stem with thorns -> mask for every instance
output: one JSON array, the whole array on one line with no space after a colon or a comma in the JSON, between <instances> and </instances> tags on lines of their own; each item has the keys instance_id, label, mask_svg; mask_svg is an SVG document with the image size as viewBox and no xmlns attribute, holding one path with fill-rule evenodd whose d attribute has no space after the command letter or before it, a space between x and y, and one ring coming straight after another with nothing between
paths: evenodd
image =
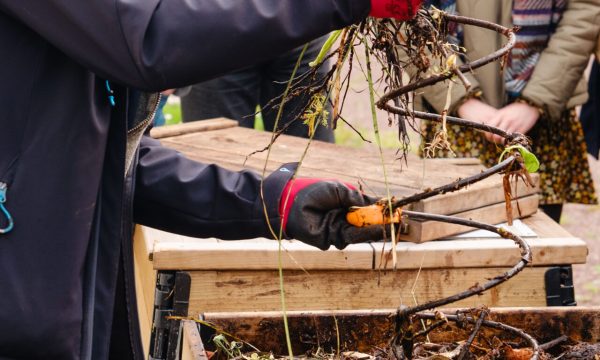
<instances>
[{"instance_id":1,"label":"stem with thorns","mask_svg":"<svg viewBox=\"0 0 600 360\"><path fill-rule=\"evenodd\" d=\"M429 214L425 213L404 210L403 213L409 219L419 221L434 221L450 223L462 225L485 230L496 233L502 237L513 240L519 247L521 251L521 258L519 262L509 270L502 274L491 279L483 285L476 285L463 292L441 299L436 300L412 307L400 310L401 314L408 315L421 311L431 309L445 305L479 294L496 286L506 281L524 269L532 260L532 252L529 244L519 236L505 229L491 225L471 220L450 216Z\"/></svg>"}]
</instances>

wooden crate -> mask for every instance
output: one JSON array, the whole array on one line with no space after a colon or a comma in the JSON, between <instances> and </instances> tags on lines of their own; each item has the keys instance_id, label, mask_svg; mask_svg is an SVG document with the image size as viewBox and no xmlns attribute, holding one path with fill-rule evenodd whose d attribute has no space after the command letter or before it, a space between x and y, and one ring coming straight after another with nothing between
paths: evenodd
<instances>
[{"instance_id":1,"label":"wooden crate","mask_svg":"<svg viewBox=\"0 0 600 360\"><path fill-rule=\"evenodd\" d=\"M512 241L498 238L466 238L417 244L404 242L397 245L398 267L396 271L391 270L389 243L354 244L342 250L323 251L294 240L283 240L281 259L284 276L287 308L291 310L321 310L386 308L430 300L455 293L469 286L500 274L519 261L519 250ZM278 276L279 250L277 241L262 239L227 241L215 239L197 239L176 235L140 226L135 233L136 262L142 282L141 287L146 304L153 304L156 271L183 271L189 274L191 281L188 314L193 315L213 311L273 311L281 308ZM546 272L557 265L585 263L588 249L583 241L573 237L541 212L523 220L538 236L527 240L533 251L533 264L508 282L480 296L459 302L456 306L545 306L547 302L545 279ZM151 322L151 309L147 309L148 321Z\"/></svg>"},{"instance_id":2,"label":"wooden crate","mask_svg":"<svg viewBox=\"0 0 600 360\"><path fill-rule=\"evenodd\" d=\"M357 310L391 308L404 304L420 303L451 294L500 274L518 261L519 252L515 244L509 240L484 238L465 238L416 244L407 242L398 243L398 270L390 270L390 245L381 243L351 245L344 250L322 251L294 240L283 241L282 261L287 309L299 311L352 309ZM135 245L136 284L141 325L145 348L149 348L151 331L154 318L157 274L173 272L188 279L189 285L186 289L172 288L178 303L185 304L185 310L177 315L197 317L206 312L277 311L281 309L278 272L278 243L272 240L260 239L233 241L189 238L139 226L136 230ZM458 302L455 306L546 306L548 302L548 274L563 270L565 264L585 263L587 248L583 241L573 237L541 212L523 220L538 236L527 240L533 249L533 264L511 280L481 295ZM182 299L176 294L185 293Z\"/></svg>"},{"instance_id":3,"label":"wooden crate","mask_svg":"<svg viewBox=\"0 0 600 360\"><path fill-rule=\"evenodd\" d=\"M215 163L231 170L252 169L261 173L265 165L267 151L249 155L254 151L264 149L272 139L270 133L239 127L235 121L224 119L211 120L153 129L153 136L160 139L164 145L176 149L192 159L207 163ZM359 149L339 146L314 140L303 162L299 174L303 176L339 179L362 187L370 195L384 197L387 192L378 150L372 146ZM477 159L422 159L409 152L406 163L398 159L395 150L387 150L385 155L390 191L393 196L402 197L414 194L429 188L434 188L477 173L484 169ZM495 175L461 190L423 200L410 206L410 210L446 215L453 215L493 224L506 221L502 176ZM300 161L307 144L307 139L289 136L280 136L272 147L266 167L268 173L286 163ZM402 235L403 241L422 242L467 231L466 227L432 222L409 221L407 233ZM527 187L521 180L512 182L514 194L513 215L516 219L533 214L538 209L538 187ZM537 183L538 178L534 173L533 178Z\"/></svg>"},{"instance_id":4,"label":"wooden crate","mask_svg":"<svg viewBox=\"0 0 600 360\"><path fill-rule=\"evenodd\" d=\"M205 312L276 311L281 309L278 272L280 255L288 310L361 310L393 308L403 304L420 303L451 294L500 274L514 265L519 259L518 247L510 240L481 236L447 239L449 235L466 229L448 229L432 223L410 225L414 242L402 242L397 245L398 269L391 270L390 243L354 244L342 250L323 251L294 240L282 241L282 253L276 240L260 239L231 241L192 238L168 233L145 227L137 227L134 242L138 303L144 344L148 349L150 342L150 330L155 319L157 274L177 274L189 285L168 291L169 299L179 304L178 314L196 317ZM533 263L514 279L480 296L459 302L455 306L547 306L547 274L558 266L585 263L588 249L583 241L572 236L542 213L534 213L537 206L536 192L519 184L520 208L532 207L532 215L522 220L536 235L527 239L533 250ZM190 132L179 127L166 128L157 134L165 145L178 149L192 158L203 161L217 161L220 165L239 170L250 152L267 144L264 133L235 127L223 128L234 124L218 120L201 124L212 129L202 132ZM330 144L319 143L313 148L304 162L301 175L325 177L354 181L359 177L372 189L383 189L382 176L377 156L367 151L340 148ZM503 221L503 194L498 180L489 179L462 191L426 200L414 206L417 210L440 213L463 213L468 217L478 216L490 208L495 220L482 219L494 223ZM399 173L399 163L389 162L393 194L404 196L469 175L481 168L470 160L448 161L432 160L424 162L429 175L423 178L422 168L406 167ZM282 137L273 149L272 160L267 167L270 172L283 163L296 160L305 143L303 139ZM265 154L249 157L246 163L250 168L262 169ZM423 239L446 237L436 241L417 243Z\"/></svg>"}]
</instances>

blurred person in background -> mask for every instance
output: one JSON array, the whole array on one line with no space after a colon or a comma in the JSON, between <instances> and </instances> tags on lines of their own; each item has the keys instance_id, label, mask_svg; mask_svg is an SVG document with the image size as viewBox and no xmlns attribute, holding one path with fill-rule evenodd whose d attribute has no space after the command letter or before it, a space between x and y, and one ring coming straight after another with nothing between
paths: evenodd
<instances>
[{"instance_id":1,"label":"blurred person in background","mask_svg":"<svg viewBox=\"0 0 600 360\"><path fill-rule=\"evenodd\" d=\"M473 84L469 92L459 83L452 87L450 113L471 120L498 127L506 131L524 133L532 139L532 150L540 161L540 207L558 223L564 202L596 204L597 200L587 158L584 137L575 109L587 100L587 87L583 74L600 29L600 0L504 0L483 2L475 0L431 0L425 3L462 15L490 21L511 28L517 25L516 42L503 69L501 62L494 62L464 75ZM450 125L448 129L453 151L460 157L479 157L486 166L496 165L503 149L498 136ZM505 38L496 32L471 26L454 28L451 39L466 49L466 57L472 61L495 51L506 42ZM442 113L446 100L448 83L439 83L424 90L416 99L416 106ZM423 121L424 144L429 143L440 125ZM448 156L448 152L438 151L436 156Z\"/></svg>"},{"instance_id":2,"label":"blurred person in background","mask_svg":"<svg viewBox=\"0 0 600 360\"><path fill-rule=\"evenodd\" d=\"M296 79L311 70L309 63L316 58L328 36L324 36L310 42L304 52L304 45L290 51L250 67L239 70L208 81L193 85L187 94L181 98L182 120L186 122L222 117L238 120L240 126L251 128L255 128L255 115L258 105L265 130L270 131L285 130L284 134L308 138L309 134L306 126L301 119L302 112L307 106L311 100L308 92L300 93L285 103L283 113L275 130L275 124L281 97L284 93L301 53L302 57L295 75ZM334 142L334 133L331 127L331 105L327 104L327 125L322 124L316 127L313 139L329 142ZM318 70L317 77L324 78L328 70L328 66L321 66ZM298 86L308 85L311 79L306 77Z\"/></svg>"},{"instance_id":3,"label":"blurred person in background","mask_svg":"<svg viewBox=\"0 0 600 360\"><path fill-rule=\"evenodd\" d=\"M259 196L260 176L250 171L235 172L189 160L146 135L160 101L159 91L205 81L233 70L257 64L342 27L361 21L368 15L406 19L416 12L417 0L255 0L251 1L181 0L158 1L138 0L98 0L78 1L56 0L0 0L0 51L2 55L0 105L0 241L0 359L144 359L147 349L142 349L137 311L133 266L132 239L134 222L184 235L228 239L271 236L266 218L276 227L284 221L287 235L324 249L383 237L382 228L350 228L341 215L353 204L361 205L373 201L339 182L317 180L294 187L290 213L280 211L280 197L293 172L293 164L275 172L264 180L264 197Z\"/></svg>"}]
</instances>

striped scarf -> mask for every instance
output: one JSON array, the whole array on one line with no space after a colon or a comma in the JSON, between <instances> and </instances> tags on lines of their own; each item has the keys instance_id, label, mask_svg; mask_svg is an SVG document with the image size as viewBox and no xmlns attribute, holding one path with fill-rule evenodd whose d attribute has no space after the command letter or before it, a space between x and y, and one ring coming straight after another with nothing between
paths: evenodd
<instances>
[{"instance_id":1,"label":"striped scarf","mask_svg":"<svg viewBox=\"0 0 600 360\"><path fill-rule=\"evenodd\" d=\"M505 89L509 97L516 98L521 94L532 74L542 52L546 47L550 37L555 31L569 0L513 0L512 17L513 25L518 26L519 30L516 34L516 43L509 56L504 72ZM444 11L451 13L456 13L456 0L427 0L424 5L432 5ZM458 26L450 30L450 41L460 44L462 40L462 27Z\"/></svg>"}]
</instances>

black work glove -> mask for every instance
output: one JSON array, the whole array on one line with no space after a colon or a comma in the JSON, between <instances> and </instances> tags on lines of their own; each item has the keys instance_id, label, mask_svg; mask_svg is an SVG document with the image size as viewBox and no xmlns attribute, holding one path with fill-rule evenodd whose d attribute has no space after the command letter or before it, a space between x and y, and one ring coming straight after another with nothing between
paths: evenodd
<instances>
[{"instance_id":1,"label":"black work glove","mask_svg":"<svg viewBox=\"0 0 600 360\"><path fill-rule=\"evenodd\" d=\"M380 225L357 227L347 223L346 215L350 206L363 206L375 203L376 199L362 194L358 191L339 181L307 178L301 178L290 181L286 186L280 200L280 211L287 236L317 247L326 251L332 244L339 249L343 249L349 244L381 240L384 238L384 227Z\"/></svg>"}]
</instances>

